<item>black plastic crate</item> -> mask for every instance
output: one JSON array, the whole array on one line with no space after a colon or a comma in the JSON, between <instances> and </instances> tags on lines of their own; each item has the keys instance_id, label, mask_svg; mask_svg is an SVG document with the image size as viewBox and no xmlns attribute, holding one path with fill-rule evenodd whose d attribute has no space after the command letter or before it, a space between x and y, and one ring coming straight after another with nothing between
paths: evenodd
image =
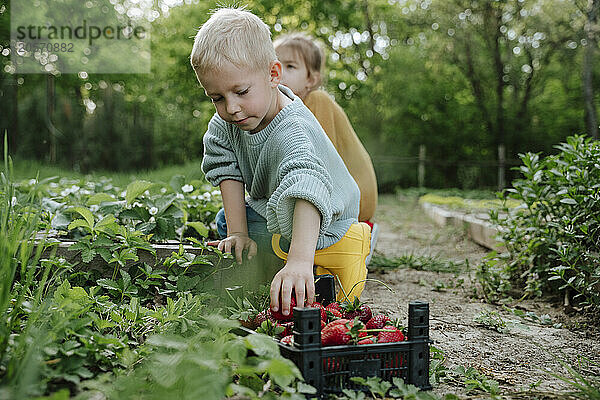
<instances>
[{"instance_id":1,"label":"black plastic crate","mask_svg":"<svg viewBox=\"0 0 600 400\"><path fill-rule=\"evenodd\" d=\"M415 301L409 303L408 334L409 341L365 345L321 346L321 337L320 310L315 308L294 307L294 347L279 343L281 354L295 363L301 372L306 382L316 388L319 395L341 393L343 389L364 390L364 388L350 380L351 377L370 377L375 376L391 382L393 377L402 378L405 383L414 385L423 390L432 389L429 380L429 306L427 302Z\"/></svg>"}]
</instances>

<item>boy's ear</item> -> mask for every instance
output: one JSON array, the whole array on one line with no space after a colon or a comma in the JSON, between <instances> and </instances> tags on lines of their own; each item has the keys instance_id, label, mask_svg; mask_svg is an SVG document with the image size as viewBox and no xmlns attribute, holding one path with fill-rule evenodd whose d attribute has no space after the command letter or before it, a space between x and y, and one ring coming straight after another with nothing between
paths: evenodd
<instances>
[{"instance_id":1,"label":"boy's ear","mask_svg":"<svg viewBox=\"0 0 600 400\"><path fill-rule=\"evenodd\" d=\"M276 60L275 60L271 62L270 67L270 79L271 87L277 87L280 83L282 79L282 65L280 61Z\"/></svg>"}]
</instances>

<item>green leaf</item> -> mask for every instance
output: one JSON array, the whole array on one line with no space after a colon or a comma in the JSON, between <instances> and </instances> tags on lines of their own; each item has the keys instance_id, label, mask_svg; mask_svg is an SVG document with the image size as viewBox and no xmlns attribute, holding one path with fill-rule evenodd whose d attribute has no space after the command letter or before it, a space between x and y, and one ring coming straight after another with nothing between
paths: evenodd
<instances>
[{"instance_id":1,"label":"green leaf","mask_svg":"<svg viewBox=\"0 0 600 400\"><path fill-rule=\"evenodd\" d=\"M131 204L135 199L151 187L154 183L142 180L138 180L140 181L135 181L131 183L127 186L126 193L126 200L127 204Z\"/></svg>"},{"instance_id":2,"label":"green leaf","mask_svg":"<svg viewBox=\"0 0 600 400\"><path fill-rule=\"evenodd\" d=\"M96 193L87 200L86 205L89 206L94 205L98 205L104 202L114 202L115 199L113 197L106 193Z\"/></svg>"},{"instance_id":3,"label":"green leaf","mask_svg":"<svg viewBox=\"0 0 600 400\"><path fill-rule=\"evenodd\" d=\"M94 217L90 210L86 208L81 206L77 206L68 210L70 212L74 212L79 214L87 221L88 225L90 228L94 226Z\"/></svg>"},{"instance_id":4,"label":"green leaf","mask_svg":"<svg viewBox=\"0 0 600 400\"><path fill-rule=\"evenodd\" d=\"M316 394L317 392L316 388L303 382L299 381L297 385L298 392L306 394Z\"/></svg>"},{"instance_id":5,"label":"green leaf","mask_svg":"<svg viewBox=\"0 0 600 400\"><path fill-rule=\"evenodd\" d=\"M274 382L281 387L289 386L298 375L301 376L294 363L288 359L282 358L273 358L260 363L258 367L260 370L265 371Z\"/></svg>"},{"instance_id":6,"label":"green leaf","mask_svg":"<svg viewBox=\"0 0 600 400\"><path fill-rule=\"evenodd\" d=\"M110 279L99 279L97 282L99 286L100 286L107 289L113 290L120 291L120 287L114 280Z\"/></svg>"},{"instance_id":7,"label":"green leaf","mask_svg":"<svg viewBox=\"0 0 600 400\"><path fill-rule=\"evenodd\" d=\"M209 230L207 226L203 223L198 221L191 221L193 222L188 222L187 225L190 226L196 230L199 235L203 237L207 237L208 235Z\"/></svg>"},{"instance_id":8,"label":"green leaf","mask_svg":"<svg viewBox=\"0 0 600 400\"><path fill-rule=\"evenodd\" d=\"M92 261L96 254L97 254L95 250L90 248L85 248L81 250L81 254L82 260L84 263L88 263Z\"/></svg>"},{"instance_id":9,"label":"green leaf","mask_svg":"<svg viewBox=\"0 0 600 400\"><path fill-rule=\"evenodd\" d=\"M80 227L85 228L90 233L93 229L93 224L91 227L86 220L80 219L78 219L73 221L67 226L69 231Z\"/></svg>"},{"instance_id":10,"label":"green leaf","mask_svg":"<svg viewBox=\"0 0 600 400\"><path fill-rule=\"evenodd\" d=\"M562 198L560 201L560 203L572 205L576 205L578 204L577 201L571 198Z\"/></svg>"},{"instance_id":11,"label":"green leaf","mask_svg":"<svg viewBox=\"0 0 600 400\"><path fill-rule=\"evenodd\" d=\"M176 192L181 192L181 188L185 183L185 176L181 175L174 175L171 179L169 183L172 189Z\"/></svg>"},{"instance_id":12,"label":"green leaf","mask_svg":"<svg viewBox=\"0 0 600 400\"><path fill-rule=\"evenodd\" d=\"M266 335L260 334L254 334L248 335L245 339L245 341L247 348L255 352L259 356L265 356L276 357L280 356L279 349L277 343L270 337Z\"/></svg>"}]
</instances>

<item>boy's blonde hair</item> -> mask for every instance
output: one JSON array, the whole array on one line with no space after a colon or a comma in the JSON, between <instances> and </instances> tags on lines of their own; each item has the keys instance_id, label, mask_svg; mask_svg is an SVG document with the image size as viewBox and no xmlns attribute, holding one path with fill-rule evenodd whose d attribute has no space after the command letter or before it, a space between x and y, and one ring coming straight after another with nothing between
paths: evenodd
<instances>
[{"instance_id":1,"label":"boy's blonde hair","mask_svg":"<svg viewBox=\"0 0 600 400\"><path fill-rule=\"evenodd\" d=\"M314 75L318 77L317 88L321 83L321 72L324 62L324 56L322 48L319 46L313 38L303 33L290 33L279 36L274 42L274 48L288 48L298 53L304 62L310 75Z\"/></svg>"},{"instance_id":2,"label":"boy's blonde hair","mask_svg":"<svg viewBox=\"0 0 600 400\"><path fill-rule=\"evenodd\" d=\"M238 8L221 8L215 11L208 20L204 23L196 34L191 56L191 64L197 74L202 74L209 71L221 68L226 63L230 63L239 68L250 68L267 72L271 62L277 59L271 39L271 34L268 26L257 16L248 11L243 7Z\"/></svg>"}]
</instances>

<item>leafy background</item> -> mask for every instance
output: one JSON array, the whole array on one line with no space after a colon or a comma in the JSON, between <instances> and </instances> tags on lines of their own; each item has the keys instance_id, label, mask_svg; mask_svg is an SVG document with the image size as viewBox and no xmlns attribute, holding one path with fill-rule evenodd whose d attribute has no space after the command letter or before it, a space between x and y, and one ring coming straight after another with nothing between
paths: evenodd
<instances>
[{"instance_id":1,"label":"leafy background","mask_svg":"<svg viewBox=\"0 0 600 400\"><path fill-rule=\"evenodd\" d=\"M287 1L259 0L244 2L272 28L273 36L296 30L307 31L321 40L327 54L325 87L344 108L373 159L381 192L417 184L417 158L420 145L427 145L427 187L496 187L497 145L504 144L508 166L518 164L518 154L530 151L554 152L552 146L572 134L585 133L582 74L584 50L598 44L585 38L585 3L553 0L513 0L491 1L453 0ZM216 1L156 1L151 4L158 17L152 24L152 73L144 75L92 74L59 74L54 77L55 110L51 118L60 133L52 135L47 127L47 76L14 74L10 60L9 44L10 6L6 0L0 8L0 74L1 130L8 130L11 153L23 158L46 161L84 172L96 170L127 171L152 168L198 160L202 153L202 136L214 109L197 83L188 61L194 32L207 18L209 10L216 6ZM591 73L598 83L600 68L597 62ZM123 7L134 7L134 1L120 0ZM507 170L507 183L517 175Z\"/></svg>"}]
</instances>

